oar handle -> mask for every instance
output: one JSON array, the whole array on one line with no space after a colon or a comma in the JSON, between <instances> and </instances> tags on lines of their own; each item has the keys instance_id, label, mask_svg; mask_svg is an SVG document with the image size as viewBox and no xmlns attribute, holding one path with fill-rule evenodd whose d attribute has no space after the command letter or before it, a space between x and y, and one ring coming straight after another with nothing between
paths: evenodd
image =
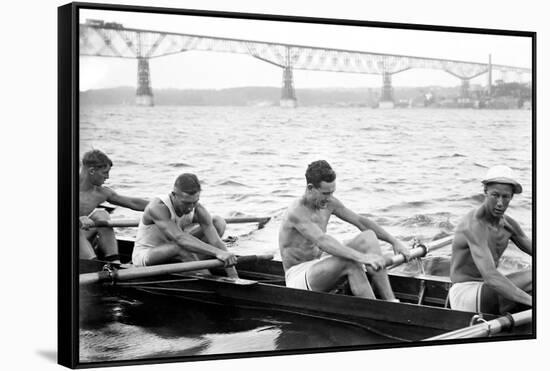
<instances>
[{"instance_id":1,"label":"oar handle","mask_svg":"<svg viewBox=\"0 0 550 371\"><path fill-rule=\"evenodd\" d=\"M95 221L95 227L108 227L112 228L117 227L136 227L140 224L138 219L129 219L127 220L101 220Z\"/></svg>"},{"instance_id":2,"label":"oar handle","mask_svg":"<svg viewBox=\"0 0 550 371\"><path fill-rule=\"evenodd\" d=\"M418 244L410 250L410 256L409 260L424 257L428 252L433 251L448 245L454 240L452 235L424 244ZM385 268L397 266L407 261L407 260L403 254L397 254L386 258Z\"/></svg>"},{"instance_id":3,"label":"oar handle","mask_svg":"<svg viewBox=\"0 0 550 371\"><path fill-rule=\"evenodd\" d=\"M404 254L400 253L386 258L385 266L386 268L399 265L407 261L407 259ZM426 255L428 251L427 247L423 245L418 245L418 246L410 250L410 256L409 260L422 257Z\"/></svg>"},{"instance_id":4,"label":"oar handle","mask_svg":"<svg viewBox=\"0 0 550 371\"><path fill-rule=\"evenodd\" d=\"M143 278L175 273L179 273L214 268L223 267L224 263L217 259L210 259L208 260L185 262L133 268L110 271L105 271L82 274L78 277L80 285L109 281L113 282L130 280L139 278ZM259 255L241 256L237 258L237 264L245 262L264 260L269 260L273 259L273 254L261 254Z\"/></svg>"}]
</instances>

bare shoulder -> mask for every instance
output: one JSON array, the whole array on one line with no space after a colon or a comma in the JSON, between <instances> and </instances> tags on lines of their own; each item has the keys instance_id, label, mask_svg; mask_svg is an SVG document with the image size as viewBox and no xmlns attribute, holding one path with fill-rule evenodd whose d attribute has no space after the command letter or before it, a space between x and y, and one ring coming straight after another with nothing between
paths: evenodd
<instances>
[{"instance_id":1,"label":"bare shoulder","mask_svg":"<svg viewBox=\"0 0 550 371\"><path fill-rule=\"evenodd\" d=\"M510 232L513 234L519 235L523 234L522 228L521 228L520 224L511 217L508 215L504 215L504 218L505 226L512 230Z\"/></svg>"},{"instance_id":2,"label":"bare shoulder","mask_svg":"<svg viewBox=\"0 0 550 371\"><path fill-rule=\"evenodd\" d=\"M303 206L301 205L300 200L295 200L288 208L282 221L286 224L296 224L301 222L305 217L305 210Z\"/></svg>"},{"instance_id":3,"label":"bare shoulder","mask_svg":"<svg viewBox=\"0 0 550 371\"><path fill-rule=\"evenodd\" d=\"M476 211L475 209L469 211L466 215L464 215L458 224L456 228L456 232L463 232L471 228L477 223L479 222L476 217L475 215Z\"/></svg>"},{"instance_id":4,"label":"bare shoulder","mask_svg":"<svg viewBox=\"0 0 550 371\"><path fill-rule=\"evenodd\" d=\"M332 212L343 209L345 208L344 204L338 199L337 198L333 196L330 201L329 205L331 212Z\"/></svg>"},{"instance_id":5,"label":"bare shoulder","mask_svg":"<svg viewBox=\"0 0 550 371\"><path fill-rule=\"evenodd\" d=\"M154 199L150 201L144 211L144 215L156 220L157 219L170 219L170 211L166 205L158 198L154 198Z\"/></svg>"},{"instance_id":6,"label":"bare shoulder","mask_svg":"<svg viewBox=\"0 0 550 371\"><path fill-rule=\"evenodd\" d=\"M476 228L476 226L479 222L475 215L476 211L475 209L468 212L460 221L455 229L454 237L453 242L453 246L456 247L463 245L467 245L466 236L472 235L472 234Z\"/></svg>"},{"instance_id":7,"label":"bare shoulder","mask_svg":"<svg viewBox=\"0 0 550 371\"><path fill-rule=\"evenodd\" d=\"M116 195L116 192L110 188L108 187L103 186L99 186L98 188L97 186L97 191L100 193L107 199L111 198L114 195Z\"/></svg>"},{"instance_id":8,"label":"bare shoulder","mask_svg":"<svg viewBox=\"0 0 550 371\"><path fill-rule=\"evenodd\" d=\"M211 220L211 216L205 206L203 206L199 201L195 207L195 215L194 219L205 222Z\"/></svg>"}]
</instances>

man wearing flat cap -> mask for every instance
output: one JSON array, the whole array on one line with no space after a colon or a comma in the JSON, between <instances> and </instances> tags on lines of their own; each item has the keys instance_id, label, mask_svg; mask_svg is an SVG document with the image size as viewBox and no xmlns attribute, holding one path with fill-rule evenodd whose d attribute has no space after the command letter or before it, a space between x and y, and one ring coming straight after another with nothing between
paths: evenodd
<instances>
[{"instance_id":1,"label":"man wearing flat cap","mask_svg":"<svg viewBox=\"0 0 550 371\"><path fill-rule=\"evenodd\" d=\"M499 260L511 241L524 253L532 255L532 242L525 234L518 223L505 213L514 195L522 193L522 186L516 179L513 170L506 166L494 166L488 170L486 177L482 182L484 189L485 199L482 205L468 213L457 227L452 247L451 268L450 278L453 284L449 292L450 308L464 311L500 314L521 310L532 306L532 272L530 268L504 275L497 269Z\"/></svg>"}]
</instances>

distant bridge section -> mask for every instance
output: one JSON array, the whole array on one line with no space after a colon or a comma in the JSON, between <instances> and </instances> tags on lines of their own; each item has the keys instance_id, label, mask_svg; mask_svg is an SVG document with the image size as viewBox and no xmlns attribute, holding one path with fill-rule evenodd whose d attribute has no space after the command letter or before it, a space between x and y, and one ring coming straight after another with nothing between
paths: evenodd
<instances>
[{"instance_id":1,"label":"distant bridge section","mask_svg":"<svg viewBox=\"0 0 550 371\"><path fill-rule=\"evenodd\" d=\"M105 23L100 20L89 20L80 26L79 43L81 55L90 56L138 59L138 85L136 102L141 105L153 105L153 96L150 82L149 59L191 51L206 51L244 54L279 67L283 70L283 83L281 99L281 106L296 106L296 101L292 70L303 70L324 71L382 75L383 82L381 102L393 102L393 92L391 78L394 74L415 68L442 70L462 80L462 96L467 97L470 80L488 72L490 89L492 71L498 71L504 75L514 74L519 81L527 75L531 79L531 69L524 68L486 63L386 54L349 50L226 38L217 37L126 28L117 23Z\"/></svg>"}]
</instances>

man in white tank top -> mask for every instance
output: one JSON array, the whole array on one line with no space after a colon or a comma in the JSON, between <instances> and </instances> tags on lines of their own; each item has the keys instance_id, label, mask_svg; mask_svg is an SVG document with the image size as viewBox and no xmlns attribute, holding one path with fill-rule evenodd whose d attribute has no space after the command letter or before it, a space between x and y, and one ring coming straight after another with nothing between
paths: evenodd
<instances>
[{"instance_id":1,"label":"man in white tank top","mask_svg":"<svg viewBox=\"0 0 550 371\"><path fill-rule=\"evenodd\" d=\"M234 267L228 267L237 263L235 255L227 251L226 247L221 238L225 230L225 221L221 218L211 216L204 206L199 203L201 188L198 178L193 174L183 173L176 180L172 192L165 196L155 197L146 207L139 224L132 260L135 266L147 266L178 261L193 261L213 257L218 259L225 263L227 275L231 277L237 277L237 273ZM198 228L192 228L195 222L199 224Z\"/></svg>"}]
</instances>

